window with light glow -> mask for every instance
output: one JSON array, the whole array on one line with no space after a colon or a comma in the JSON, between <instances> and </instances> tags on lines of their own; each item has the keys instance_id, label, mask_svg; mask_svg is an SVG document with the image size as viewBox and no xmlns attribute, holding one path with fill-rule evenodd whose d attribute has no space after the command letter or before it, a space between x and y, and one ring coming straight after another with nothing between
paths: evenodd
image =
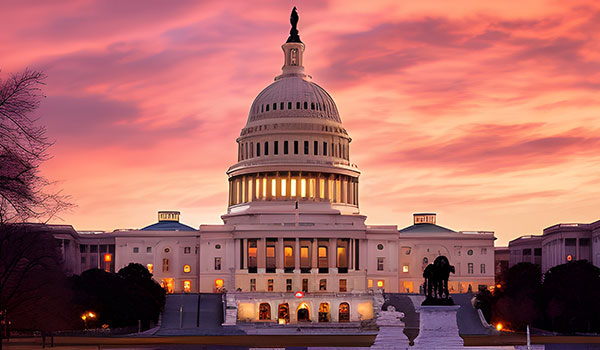
<instances>
[{"instance_id":1,"label":"window with light glow","mask_svg":"<svg viewBox=\"0 0 600 350\"><path fill-rule=\"evenodd\" d=\"M300 262L301 268L310 268L311 264L310 265L309 254L309 247L307 246L301 246L300 251Z\"/></svg>"},{"instance_id":2,"label":"window with light glow","mask_svg":"<svg viewBox=\"0 0 600 350\"><path fill-rule=\"evenodd\" d=\"M384 281L382 280L378 280L377 283L377 287L379 288L383 288L384 286Z\"/></svg>"},{"instance_id":3,"label":"window with light glow","mask_svg":"<svg viewBox=\"0 0 600 350\"><path fill-rule=\"evenodd\" d=\"M271 195L272 197L276 197L277 196L276 187L276 179L272 179L271 182Z\"/></svg>"},{"instance_id":4,"label":"window with light glow","mask_svg":"<svg viewBox=\"0 0 600 350\"><path fill-rule=\"evenodd\" d=\"M262 198L265 199L267 195L267 179L265 178L263 178L262 185Z\"/></svg>"},{"instance_id":5,"label":"window with light glow","mask_svg":"<svg viewBox=\"0 0 600 350\"><path fill-rule=\"evenodd\" d=\"M309 181L309 197L311 198L315 198L316 186L316 179L312 178Z\"/></svg>"},{"instance_id":6,"label":"window with light glow","mask_svg":"<svg viewBox=\"0 0 600 350\"><path fill-rule=\"evenodd\" d=\"M301 197L306 197L306 179L301 179L300 186L301 187L300 191Z\"/></svg>"},{"instance_id":7,"label":"window with light glow","mask_svg":"<svg viewBox=\"0 0 600 350\"><path fill-rule=\"evenodd\" d=\"M325 179L321 179L323 178L319 179L319 195L320 199L324 199L325 197Z\"/></svg>"},{"instance_id":8,"label":"window with light glow","mask_svg":"<svg viewBox=\"0 0 600 350\"><path fill-rule=\"evenodd\" d=\"M255 184L255 192L258 199L260 196L260 179L256 179Z\"/></svg>"},{"instance_id":9,"label":"window with light glow","mask_svg":"<svg viewBox=\"0 0 600 350\"><path fill-rule=\"evenodd\" d=\"M286 195L286 190L287 180L285 179L281 179L281 196L285 197L287 194Z\"/></svg>"},{"instance_id":10,"label":"window with light glow","mask_svg":"<svg viewBox=\"0 0 600 350\"><path fill-rule=\"evenodd\" d=\"M327 252L328 250L326 246L319 246L318 249L318 267L321 268L327 268L328 266L328 256Z\"/></svg>"},{"instance_id":11,"label":"window with light glow","mask_svg":"<svg viewBox=\"0 0 600 350\"><path fill-rule=\"evenodd\" d=\"M384 258L382 257L378 257L377 260L377 271L383 271L384 269Z\"/></svg>"},{"instance_id":12,"label":"window with light glow","mask_svg":"<svg viewBox=\"0 0 600 350\"><path fill-rule=\"evenodd\" d=\"M402 269L403 273L408 273L409 271L409 266L407 265L403 265Z\"/></svg>"},{"instance_id":13,"label":"window with light glow","mask_svg":"<svg viewBox=\"0 0 600 350\"><path fill-rule=\"evenodd\" d=\"M192 270L191 269L190 265L186 265L188 264L184 265L183 269L184 273L188 273Z\"/></svg>"},{"instance_id":14,"label":"window with light glow","mask_svg":"<svg viewBox=\"0 0 600 350\"><path fill-rule=\"evenodd\" d=\"M167 258L163 259L163 263L162 270L164 272L168 272L169 270L169 259L165 259Z\"/></svg>"},{"instance_id":15,"label":"window with light glow","mask_svg":"<svg viewBox=\"0 0 600 350\"><path fill-rule=\"evenodd\" d=\"M147 268L149 272L149 273L153 274L153 264L147 264Z\"/></svg>"},{"instance_id":16,"label":"window with light glow","mask_svg":"<svg viewBox=\"0 0 600 350\"><path fill-rule=\"evenodd\" d=\"M187 293L191 292L191 282L192 281L187 280L183 281L183 288L185 293Z\"/></svg>"},{"instance_id":17,"label":"window with light glow","mask_svg":"<svg viewBox=\"0 0 600 350\"><path fill-rule=\"evenodd\" d=\"M294 268L294 267L295 261L294 263L293 247L291 246L285 246L284 249L284 267L287 268Z\"/></svg>"},{"instance_id":18,"label":"window with light glow","mask_svg":"<svg viewBox=\"0 0 600 350\"><path fill-rule=\"evenodd\" d=\"M297 189L297 180L295 179L291 179L291 186L290 191L291 197L295 197L297 194L296 195Z\"/></svg>"},{"instance_id":19,"label":"window with light glow","mask_svg":"<svg viewBox=\"0 0 600 350\"><path fill-rule=\"evenodd\" d=\"M368 281L368 288L373 288L373 281L374 280L370 279Z\"/></svg>"}]
</instances>

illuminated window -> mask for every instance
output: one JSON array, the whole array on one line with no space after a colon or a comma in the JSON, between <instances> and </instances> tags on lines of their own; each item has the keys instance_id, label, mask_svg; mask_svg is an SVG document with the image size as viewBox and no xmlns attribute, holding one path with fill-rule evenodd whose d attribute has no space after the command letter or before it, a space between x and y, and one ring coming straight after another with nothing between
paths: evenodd
<instances>
[{"instance_id":1,"label":"illuminated window","mask_svg":"<svg viewBox=\"0 0 600 350\"><path fill-rule=\"evenodd\" d=\"M285 246L284 249L284 268L291 269L293 269L295 264L293 251L293 247L291 246Z\"/></svg>"},{"instance_id":2,"label":"illuminated window","mask_svg":"<svg viewBox=\"0 0 600 350\"><path fill-rule=\"evenodd\" d=\"M223 286L224 286L224 282L223 279L216 279L215 282L215 292L219 293L222 292Z\"/></svg>"},{"instance_id":3,"label":"illuminated window","mask_svg":"<svg viewBox=\"0 0 600 350\"><path fill-rule=\"evenodd\" d=\"M309 247L307 246L301 246L300 251L300 267L303 268L310 268L311 264L310 265L309 252Z\"/></svg>"},{"instance_id":4,"label":"illuminated window","mask_svg":"<svg viewBox=\"0 0 600 350\"><path fill-rule=\"evenodd\" d=\"M183 289L185 293L187 293L191 292L191 281L187 280L183 281Z\"/></svg>"},{"instance_id":5,"label":"illuminated window","mask_svg":"<svg viewBox=\"0 0 600 350\"><path fill-rule=\"evenodd\" d=\"M345 279L340 279L339 282L339 292L347 292L347 280Z\"/></svg>"},{"instance_id":6,"label":"illuminated window","mask_svg":"<svg viewBox=\"0 0 600 350\"><path fill-rule=\"evenodd\" d=\"M348 249L349 241L345 239L338 239L337 242L337 254L336 258L337 262L337 268L338 266L340 272L342 272L347 271L348 265L348 253L347 255Z\"/></svg>"},{"instance_id":7,"label":"illuminated window","mask_svg":"<svg viewBox=\"0 0 600 350\"><path fill-rule=\"evenodd\" d=\"M255 274L257 267L257 241L255 240L248 240L247 247L247 256L248 260L247 264L249 272L254 272Z\"/></svg>"},{"instance_id":8,"label":"illuminated window","mask_svg":"<svg viewBox=\"0 0 600 350\"><path fill-rule=\"evenodd\" d=\"M290 190L291 194L291 197L295 197L297 194L296 195L297 185L297 180L295 179L291 179L291 186Z\"/></svg>"},{"instance_id":9,"label":"illuminated window","mask_svg":"<svg viewBox=\"0 0 600 350\"><path fill-rule=\"evenodd\" d=\"M272 279L268 279L267 282L267 291L272 292L274 289L274 280Z\"/></svg>"},{"instance_id":10,"label":"illuminated window","mask_svg":"<svg viewBox=\"0 0 600 350\"><path fill-rule=\"evenodd\" d=\"M301 197L306 197L306 179L301 179L300 186L301 187L300 191Z\"/></svg>"},{"instance_id":11,"label":"illuminated window","mask_svg":"<svg viewBox=\"0 0 600 350\"><path fill-rule=\"evenodd\" d=\"M271 182L271 195L272 197L276 197L277 196L276 187L276 179L272 179Z\"/></svg>"},{"instance_id":12,"label":"illuminated window","mask_svg":"<svg viewBox=\"0 0 600 350\"><path fill-rule=\"evenodd\" d=\"M163 259L163 263L162 270L164 272L168 272L169 270L169 259L165 259L167 258Z\"/></svg>"},{"instance_id":13,"label":"illuminated window","mask_svg":"<svg viewBox=\"0 0 600 350\"><path fill-rule=\"evenodd\" d=\"M153 264L147 264L147 268L149 272L149 273L153 274Z\"/></svg>"},{"instance_id":14,"label":"illuminated window","mask_svg":"<svg viewBox=\"0 0 600 350\"><path fill-rule=\"evenodd\" d=\"M275 249L276 241L271 240L267 240L266 245L267 243L266 250L266 272L269 273L275 273L276 265Z\"/></svg>"},{"instance_id":15,"label":"illuminated window","mask_svg":"<svg viewBox=\"0 0 600 350\"><path fill-rule=\"evenodd\" d=\"M328 256L327 252L328 250L327 246L319 246L318 249L318 267L321 268L328 268Z\"/></svg>"},{"instance_id":16,"label":"illuminated window","mask_svg":"<svg viewBox=\"0 0 600 350\"><path fill-rule=\"evenodd\" d=\"M311 198L315 198L316 188L316 179L312 178L309 181L309 197Z\"/></svg>"},{"instance_id":17,"label":"illuminated window","mask_svg":"<svg viewBox=\"0 0 600 350\"><path fill-rule=\"evenodd\" d=\"M468 263L468 274L473 274L473 263Z\"/></svg>"},{"instance_id":18,"label":"illuminated window","mask_svg":"<svg viewBox=\"0 0 600 350\"><path fill-rule=\"evenodd\" d=\"M260 179L256 179L255 184L255 193L257 198L260 198Z\"/></svg>"},{"instance_id":19,"label":"illuminated window","mask_svg":"<svg viewBox=\"0 0 600 350\"><path fill-rule=\"evenodd\" d=\"M325 197L325 179L321 179L323 178L319 179L319 195L320 199L324 199Z\"/></svg>"},{"instance_id":20,"label":"illuminated window","mask_svg":"<svg viewBox=\"0 0 600 350\"><path fill-rule=\"evenodd\" d=\"M165 289L166 293L170 294L174 292L174 284L173 286L174 281L173 278L166 278L161 280L161 286Z\"/></svg>"},{"instance_id":21,"label":"illuminated window","mask_svg":"<svg viewBox=\"0 0 600 350\"><path fill-rule=\"evenodd\" d=\"M214 270L221 270L221 257L215 257L214 260Z\"/></svg>"},{"instance_id":22,"label":"illuminated window","mask_svg":"<svg viewBox=\"0 0 600 350\"><path fill-rule=\"evenodd\" d=\"M330 322L330 310L329 303L321 303L319 307L319 319L318 317L319 322Z\"/></svg>"},{"instance_id":23,"label":"illuminated window","mask_svg":"<svg viewBox=\"0 0 600 350\"><path fill-rule=\"evenodd\" d=\"M262 185L262 197L263 199L266 198L267 194L267 179L265 178L263 178Z\"/></svg>"},{"instance_id":24,"label":"illuminated window","mask_svg":"<svg viewBox=\"0 0 600 350\"><path fill-rule=\"evenodd\" d=\"M377 283L377 287L379 288L383 288L384 286L384 281L382 280L378 280Z\"/></svg>"},{"instance_id":25,"label":"illuminated window","mask_svg":"<svg viewBox=\"0 0 600 350\"><path fill-rule=\"evenodd\" d=\"M259 320L270 320L271 318L271 308L269 303L261 303L259 306Z\"/></svg>"},{"instance_id":26,"label":"illuminated window","mask_svg":"<svg viewBox=\"0 0 600 350\"><path fill-rule=\"evenodd\" d=\"M383 271L384 269L384 258L382 257L378 257L377 260L377 271Z\"/></svg>"},{"instance_id":27,"label":"illuminated window","mask_svg":"<svg viewBox=\"0 0 600 350\"><path fill-rule=\"evenodd\" d=\"M281 179L281 196L285 197L286 195L286 190L287 180L285 179Z\"/></svg>"},{"instance_id":28,"label":"illuminated window","mask_svg":"<svg viewBox=\"0 0 600 350\"><path fill-rule=\"evenodd\" d=\"M341 303L339 307L339 322L349 322L350 318L349 304L345 302L343 303Z\"/></svg>"},{"instance_id":29,"label":"illuminated window","mask_svg":"<svg viewBox=\"0 0 600 350\"><path fill-rule=\"evenodd\" d=\"M191 247L184 247L184 254L190 254L191 252Z\"/></svg>"},{"instance_id":30,"label":"illuminated window","mask_svg":"<svg viewBox=\"0 0 600 350\"><path fill-rule=\"evenodd\" d=\"M184 265L183 269L184 273L188 273L192 270L191 269L190 265L186 265L188 264Z\"/></svg>"},{"instance_id":31,"label":"illuminated window","mask_svg":"<svg viewBox=\"0 0 600 350\"><path fill-rule=\"evenodd\" d=\"M252 278L251 280L250 278L250 291L256 291L256 279Z\"/></svg>"},{"instance_id":32,"label":"illuminated window","mask_svg":"<svg viewBox=\"0 0 600 350\"><path fill-rule=\"evenodd\" d=\"M370 279L368 281L368 288L373 288L373 281L374 280Z\"/></svg>"},{"instance_id":33,"label":"illuminated window","mask_svg":"<svg viewBox=\"0 0 600 350\"><path fill-rule=\"evenodd\" d=\"M403 273L408 273L409 271L409 266L407 265L403 265L402 269Z\"/></svg>"},{"instance_id":34,"label":"illuminated window","mask_svg":"<svg viewBox=\"0 0 600 350\"><path fill-rule=\"evenodd\" d=\"M326 291L327 289L327 279L321 279L319 283L319 291Z\"/></svg>"}]
</instances>

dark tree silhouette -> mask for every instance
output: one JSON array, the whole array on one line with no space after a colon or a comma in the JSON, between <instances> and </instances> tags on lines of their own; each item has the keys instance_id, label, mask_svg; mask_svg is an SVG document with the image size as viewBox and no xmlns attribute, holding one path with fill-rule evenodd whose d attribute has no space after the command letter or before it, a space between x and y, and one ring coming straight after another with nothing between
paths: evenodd
<instances>
[{"instance_id":1,"label":"dark tree silhouette","mask_svg":"<svg viewBox=\"0 0 600 350\"><path fill-rule=\"evenodd\" d=\"M141 264L129 264L128 266L120 270L118 274L106 272L99 269L93 269L85 271L79 276L73 276L71 280L75 296L74 303L81 313L88 311L96 312L98 325L107 324L112 327L136 326L141 319L143 328L148 328L152 322L156 322L165 302L165 291L152 279L152 275Z\"/></svg>"},{"instance_id":2,"label":"dark tree silhouette","mask_svg":"<svg viewBox=\"0 0 600 350\"><path fill-rule=\"evenodd\" d=\"M67 202L67 198L59 193L49 193L45 191L50 182L39 174L39 166L50 157L47 152L52 143L47 138L45 128L37 124L37 119L32 116L43 96L41 89L45 75L37 71L26 70L21 73L12 75L7 79L0 82L0 223L15 222L22 222L34 220L46 220L54 216L60 211L70 206Z\"/></svg>"},{"instance_id":3,"label":"dark tree silhouette","mask_svg":"<svg viewBox=\"0 0 600 350\"><path fill-rule=\"evenodd\" d=\"M556 266L546 272L543 284L543 291L547 323L547 327L557 332L564 333L600 333L600 269L586 260L579 260Z\"/></svg>"}]
</instances>

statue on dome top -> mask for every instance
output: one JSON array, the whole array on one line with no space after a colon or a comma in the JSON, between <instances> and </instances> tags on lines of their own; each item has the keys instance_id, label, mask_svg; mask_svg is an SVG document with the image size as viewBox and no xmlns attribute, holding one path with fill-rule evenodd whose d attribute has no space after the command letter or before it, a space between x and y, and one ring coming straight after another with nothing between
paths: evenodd
<instances>
[{"instance_id":1,"label":"statue on dome top","mask_svg":"<svg viewBox=\"0 0 600 350\"><path fill-rule=\"evenodd\" d=\"M290 20L290 22L292 27L290 31L290 35L286 42L301 42L300 38L298 34L297 25L299 18L296 7L294 7L291 13Z\"/></svg>"}]
</instances>

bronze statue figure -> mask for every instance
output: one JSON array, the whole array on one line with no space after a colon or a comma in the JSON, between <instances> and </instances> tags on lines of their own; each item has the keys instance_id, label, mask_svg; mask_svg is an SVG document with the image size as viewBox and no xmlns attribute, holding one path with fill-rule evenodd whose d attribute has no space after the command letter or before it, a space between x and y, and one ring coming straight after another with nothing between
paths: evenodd
<instances>
[{"instance_id":1,"label":"bronze statue figure","mask_svg":"<svg viewBox=\"0 0 600 350\"><path fill-rule=\"evenodd\" d=\"M296 7L294 7L291 13L290 20L290 22L292 27L290 31L290 35L288 39L287 38L287 42L301 42L300 38L298 34L297 25L299 18Z\"/></svg>"},{"instance_id":2,"label":"bronze statue figure","mask_svg":"<svg viewBox=\"0 0 600 350\"><path fill-rule=\"evenodd\" d=\"M422 305L454 305L454 304L449 294L448 285L448 281L450 273L455 273L455 269L454 266L450 265L448 258L444 256L438 256L433 263L428 265L423 272L423 277L425 278L424 285L424 291L426 295L426 298Z\"/></svg>"}]
</instances>

